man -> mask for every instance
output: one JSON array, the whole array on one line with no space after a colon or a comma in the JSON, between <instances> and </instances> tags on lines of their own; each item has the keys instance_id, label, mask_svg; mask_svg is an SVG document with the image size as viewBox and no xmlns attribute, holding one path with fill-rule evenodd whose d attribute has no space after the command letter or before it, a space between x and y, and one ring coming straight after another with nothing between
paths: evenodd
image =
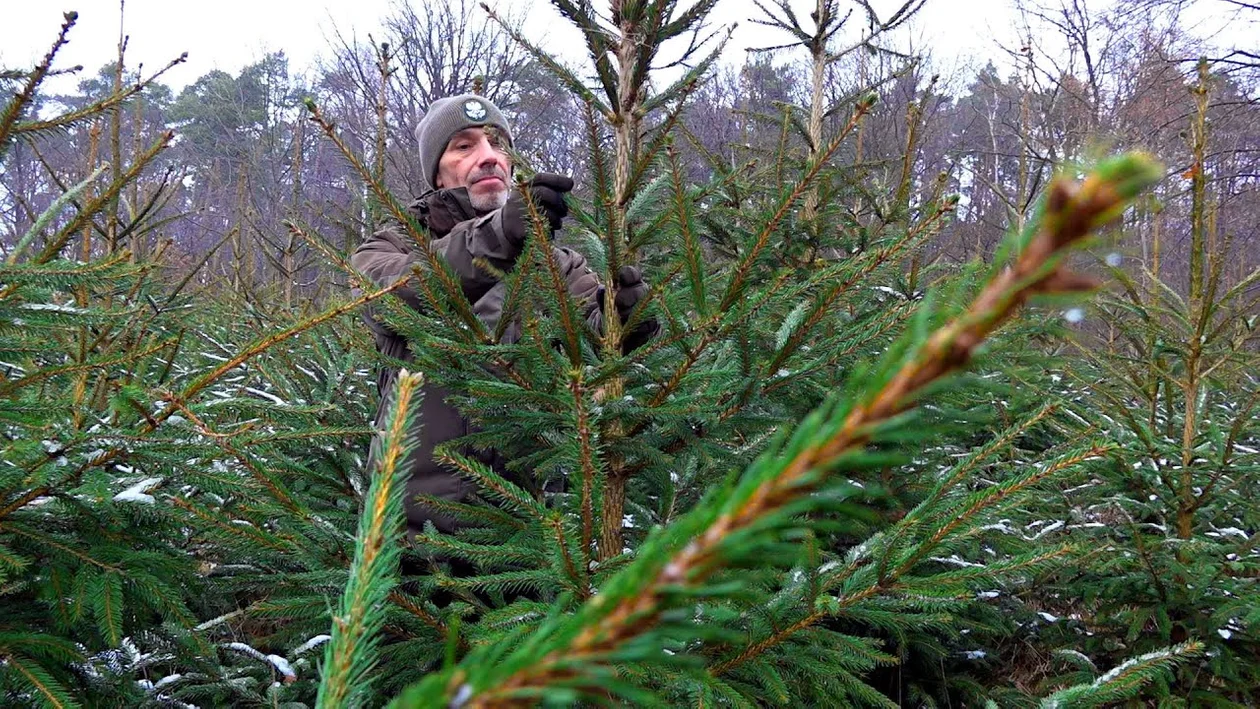
<instances>
[{"instance_id":1,"label":"man","mask_svg":"<svg viewBox=\"0 0 1260 709\"><path fill-rule=\"evenodd\" d=\"M524 199L513 186L511 160L506 151L512 144L511 130L498 108L484 97L467 94L435 100L416 129L425 191L408 209L417 222L429 229L431 240L427 247L436 251L459 277L462 289L477 316L494 332L503 314L505 284L493 273L476 265L481 258L499 272L511 272L532 226ZM413 419L418 427L417 444L404 463L409 474L406 502L409 535L421 532L427 520L446 533L456 528L454 520L416 503L415 496L425 494L460 502L475 489L455 471L434 460L434 446L470 433L470 424L447 400L448 390L429 382L423 387L421 410ZM354 267L382 287L409 277L413 265L426 262L421 248L399 224L380 229L354 252L351 260ZM583 256L568 248L556 247L552 252L573 299L593 329L603 331L603 287ZM540 173L530 183L532 199L554 233L569 211L563 197L574 185L569 177ZM648 289L636 268L626 266L617 276L615 304L623 323ZM375 319L370 310L365 314L380 353L402 360L411 360L405 339ZM375 419L376 430L383 429L397 370L387 369L377 375L381 400ZM655 321L646 321L625 337L627 351L650 339L657 329ZM413 287L405 286L393 292L414 309L425 307ZM504 475L503 461L494 451L469 452ZM515 342L521 334L516 319L505 328L502 342ZM380 436L373 439L368 468L379 455Z\"/></svg>"}]
</instances>

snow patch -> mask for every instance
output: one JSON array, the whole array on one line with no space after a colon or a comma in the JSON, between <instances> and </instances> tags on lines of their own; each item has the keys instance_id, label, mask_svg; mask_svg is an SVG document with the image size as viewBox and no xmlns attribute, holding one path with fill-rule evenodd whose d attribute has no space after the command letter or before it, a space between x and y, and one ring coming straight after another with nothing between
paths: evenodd
<instances>
[{"instance_id":1,"label":"snow patch","mask_svg":"<svg viewBox=\"0 0 1260 709\"><path fill-rule=\"evenodd\" d=\"M1064 527L1065 523L1061 521L1055 521L1031 536L1032 537L1025 536L1025 539L1030 540L1035 540L1045 535Z\"/></svg>"},{"instance_id":2,"label":"snow patch","mask_svg":"<svg viewBox=\"0 0 1260 709\"><path fill-rule=\"evenodd\" d=\"M969 660L981 660L988 656L984 650L970 650L963 652L964 657Z\"/></svg>"},{"instance_id":3,"label":"snow patch","mask_svg":"<svg viewBox=\"0 0 1260 709\"><path fill-rule=\"evenodd\" d=\"M984 568L984 564L967 561L955 554L950 557L930 557L930 561L935 561L939 563L950 564L962 567Z\"/></svg>"},{"instance_id":4,"label":"snow patch","mask_svg":"<svg viewBox=\"0 0 1260 709\"><path fill-rule=\"evenodd\" d=\"M273 654L266 655L266 660L288 681L296 680L296 674L286 658Z\"/></svg>"},{"instance_id":5,"label":"snow patch","mask_svg":"<svg viewBox=\"0 0 1260 709\"><path fill-rule=\"evenodd\" d=\"M244 391L270 400L274 403L281 406L287 406L288 404L281 398L271 393L252 387L244 387Z\"/></svg>"},{"instance_id":6,"label":"snow patch","mask_svg":"<svg viewBox=\"0 0 1260 709\"><path fill-rule=\"evenodd\" d=\"M1243 539L1247 539L1251 536L1247 532L1236 527L1227 527L1225 528L1217 528L1216 531L1219 532L1222 537L1235 536Z\"/></svg>"},{"instance_id":7,"label":"snow patch","mask_svg":"<svg viewBox=\"0 0 1260 709\"><path fill-rule=\"evenodd\" d=\"M144 504L154 504L157 500L151 495L146 494L147 490L161 483L165 479L161 477L155 477L151 478L147 478L139 482L114 496L113 500L117 502L134 502Z\"/></svg>"},{"instance_id":8,"label":"snow patch","mask_svg":"<svg viewBox=\"0 0 1260 709\"><path fill-rule=\"evenodd\" d=\"M19 307L26 310L41 311L47 311L74 314L80 314L88 312L86 309L77 308L73 306L50 303L39 304L37 303L23 303Z\"/></svg>"},{"instance_id":9,"label":"snow patch","mask_svg":"<svg viewBox=\"0 0 1260 709\"><path fill-rule=\"evenodd\" d=\"M1098 687L1106 684L1118 677L1131 667L1135 665L1147 662L1153 659L1171 657L1173 653L1166 650L1159 650L1133 658L1115 667L1095 680L1093 686Z\"/></svg>"}]
</instances>

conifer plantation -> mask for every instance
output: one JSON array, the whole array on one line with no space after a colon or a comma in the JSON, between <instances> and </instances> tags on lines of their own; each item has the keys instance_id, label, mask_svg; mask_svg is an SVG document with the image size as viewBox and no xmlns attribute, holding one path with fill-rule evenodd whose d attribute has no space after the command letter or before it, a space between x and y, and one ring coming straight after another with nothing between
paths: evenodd
<instances>
[{"instance_id":1,"label":"conifer plantation","mask_svg":"<svg viewBox=\"0 0 1260 709\"><path fill-rule=\"evenodd\" d=\"M934 76L929 58L897 44L924 0L889 7L824 0L806 17L785 0L757 4L765 41L736 69L722 59L729 32L715 0L551 1L584 42L585 63L549 56L517 19L459 0L395 5L368 43L340 35L313 73L299 77L279 52L233 75L216 69L175 92L166 84L185 58L157 68L129 64L125 36L97 74L59 63L61 48L96 21L69 11L36 64L0 69L0 707L26 707L1250 707L1260 702L1260 157L1255 53L1216 51L1183 32L1177 2L1125 0L1092 17L1077 2L1024 8L1024 18L1068 37L1070 64L1057 66L1032 43L969 78ZM496 101L514 124L513 160L533 226L514 268L501 274L506 318L486 324L406 206L420 187L415 122L434 99L470 91ZM469 501L422 500L461 525L403 538L408 435L426 384L439 384L475 426L436 455L476 488ZM566 289L552 246L577 249L605 284L633 264L651 287L627 318L593 330ZM353 248L387 223L418 244L409 278L382 289L350 264ZM577 181L563 229L553 235L524 181L538 172L564 172ZM368 306L415 354L407 363L378 354L362 317ZM403 367L379 432L376 371ZM651 319L659 334L633 350L626 336ZM507 461L506 477L476 455L492 448Z\"/></svg>"}]
</instances>

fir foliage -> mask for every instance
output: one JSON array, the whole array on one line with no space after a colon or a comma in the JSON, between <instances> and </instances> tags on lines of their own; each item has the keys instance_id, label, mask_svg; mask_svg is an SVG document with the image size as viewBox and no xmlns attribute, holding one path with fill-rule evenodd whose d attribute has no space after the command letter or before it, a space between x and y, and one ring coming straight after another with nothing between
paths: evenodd
<instances>
[{"instance_id":1,"label":"fir foliage","mask_svg":"<svg viewBox=\"0 0 1260 709\"><path fill-rule=\"evenodd\" d=\"M650 0L599 11L584 3L555 3L588 48L592 81L527 46L581 101L587 175L564 230L553 238L538 217L523 254L504 278L506 317L482 323L420 227L382 181L387 116L377 113L377 153L368 161L312 100L308 117L360 179L373 216L398 222L421 254L410 277L423 306L414 310L354 272L341 248L297 217L283 224L287 254L303 242L362 295L292 311L252 294L187 293L196 273L162 273L164 251L130 253L128 237L161 229L148 207L120 210L119 197L142 177L162 172L171 133L157 133L127 149L99 129L150 84L144 79L60 116L33 116L38 94L75 17L33 71L0 73L14 91L0 113L0 152L61 130L89 136L90 156L20 233L5 233L0 278L0 603L0 704L19 706L509 706L617 703L651 706L1093 706L1142 700L1247 705L1256 699L1256 506L1250 502L1258 454L1254 273L1227 285L1212 218L1205 69L1191 131L1194 265L1185 298L1154 263L1140 273L1067 255L1110 221L1140 229L1152 203L1134 200L1161 172L1138 153L1067 169L988 263L931 264L931 249L960 203L914 164L928 93L907 104L905 140L895 160L865 158L860 136L879 105L877 82L831 105L783 106L783 115L758 117L778 136L775 150L741 160L707 154L682 120L722 43L705 25L714 4ZM401 365L375 354L356 317L368 301L407 341L425 381L443 385L475 426L437 454L477 488L468 501L423 500L463 524L456 535L429 530L399 544L403 472L387 454L374 471L364 469L374 398L372 369ZM627 320L588 329L551 253L555 244L579 248L607 284L624 264L640 265L652 289ZM773 18L825 68L856 48L829 47L844 16L826 2L811 34L784 4ZM403 452L419 374L401 376L384 440L386 451ZM1097 286L1088 268L1117 282L1078 328L1059 323L1057 306ZM652 73L675 43L684 44L678 80L661 84ZM625 335L649 317L662 326L655 340L626 352ZM880 32L904 22L918 5L910 1L885 21L861 5ZM472 454L492 447L508 461L506 474ZM393 72L384 46L376 56L384 93ZM498 342L509 326L520 326L519 342ZM149 207L172 187L159 178Z\"/></svg>"},{"instance_id":2,"label":"fir foliage","mask_svg":"<svg viewBox=\"0 0 1260 709\"><path fill-rule=\"evenodd\" d=\"M329 707L361 706L371 702L370 672L375 663L382 612L392 585L396 582L401 536L398 531L403 525L403 492L407 472L398 462L404 460L412 443L406 439L417 388L423 377L404 372L400 376L384 436L379 468L371 472L371 484L364 498L357 537L358 544L339 612L333 618L333 631L326 650L318 706Z\"/></svg>"},{"instance_id":3,"label":"fir foliage","mask_svg":"<svg viewBox=\"0 0 1260 709\"><path fill-rule=\"evenodd\" d=\"M130 216L114 210L112 201L144 173L159 170L172 134L162 133L115 165L97 164L102 115L147 87L147 80L63 116L32 119L28 115L75 18L71 12L53 49L3 107L3 153L16 141L36 141L48 128L94 135L88 166L72 181L53 174L69 188L21 233L4 234L5 258L0 270L0 413L5 427L0 478L0 598L7 612L0 622L0 702L8 706L118 706L265 703L283 693L312 692L318 681L310 654L326 638L328 598L342 589L353 550L357 494L366 488L359 451L370 431L362 423L369 397L360 345L345 338L345 315L384 291L293 321L279 323L256 311L227 313L181 292L160 279L162 249L142 259L126 250L124 236L154 231L144 203Z\"/></svg>"},{"instance_id":4,"label":"fir foliage","mask_svg":"<svg viewBox=\"0 0 1260 709\"><path fill-rule=\"evenodd\" d=\"M976 485L965 466L927 489L925 499L892 525L872 512L883 497L875 472L905 463L911 452L968 414L939 408L919 416L910 405L955 368L1032 293L1080 290L1092 283L1060 270L1061 250L1112 218L1155 175L1141 157L1107 163L1078 190L1059 182L1042 217L1012 238L1007 254L1020 266L1003 273L1006 258L955 276L930 299L886 285L949 215L955 202L939 194L895 210L872 209L857 241L797 242L796 208L815 182L849 183L835 159L876 101L870 93L855 98L849 118L824 144L793 161L794 179L767 185L752 164L715 173L710 184L688 185L680 173L665 114L654 137L621 131L652 97L616 89L665 38L655 23L674 6L645 4L608 29L582 17L606 95L592 100L588 123L593 207L577 209L575 242L591 250L609 282L621 262L638 259L654 278L653 290L624 327L595 333L581 328L551 258L551 241L540 224L506 281L506 311L521 320L523 338L508 346L472 315L448 269L425 245L428 240L312 103L312 117L361 174L365 184L414 238L422 257L412 276L425 307L414 312L385 303L386 322L409 339L419 369L451 391L480 428L458 444L503 452L516 482L449 446L442 459L478 486L484 503L439 504L468 525L457 535L423 534L411 541L432 560L426 574L407 580L447 634L446 645L465 659L402 694L400 705L490 705L611 695L630 702L843 703L886 705L890 701L868 682L872 671L919 652L944 658L979 590L1018 581L1079 551L1073 547L1030 545L988 565L970 564L957 555L1046 479L1103 461L1111 446L1086 435L1045 451L1037 466L1011 466L995 485ZM650 313L664 325L661 336L636 352L620 354L620 333ZM1003 454L1017 432L996 433L990 454ZM838 371L847 371L848 387L832 392ZM837 261L816 258L827 251L848 254Z\"/></svg>"},{"instance_id":5,"label":"fir foliage","mask_svg":"<svg viewBox=\"0 0 1260 709\"><path fill-rule=\"evenodd\" d=\"M1065 398L1071 430L1097 432L1115 444L1109 464L1073 482L1054 502L1027 510L1042 520L1061 520L1052 535L1087 545L1095 550L1080 566L1040 580L1030 601L1064 622L1040 630L1037 644L1083 652L1093 665L1104 667L1191 644L1201 648L1202 661L1169 664L1148 692L1164 698L1232 706L1254 703L1260 683L1255 662L1258 594L1256 536L1260 512L1253 500L1260 460L1260 388L1254 287L1260 272L1245 273L1232 284L1226 282L1228 235L1218 235L1212 218L1214 197L1208 185L1210 140L1207 107L1213 79L1201 64L1187 134L1192 165L1189 194L1156 192L1157 199L1190 201L1192 268L1186 291L1162 274L1157 260L1122 269L1116 254L1099 265L1118 286L1090 311L1083 327L1072 333L1071 356L1057 382L1042 382ZM1147 208L1131 217L1136 222L1159 212L1153 197ZM1046 678L1051 687L1070 679L1074 672Z\"/></svg>"}]
</instances>

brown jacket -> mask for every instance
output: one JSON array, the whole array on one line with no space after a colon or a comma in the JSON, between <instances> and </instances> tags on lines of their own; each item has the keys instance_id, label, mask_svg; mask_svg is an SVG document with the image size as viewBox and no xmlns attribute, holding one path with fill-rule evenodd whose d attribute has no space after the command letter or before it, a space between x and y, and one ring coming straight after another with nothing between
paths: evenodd
<instances>
[{"instance_id":1,"label":"brown jacket","mask_svg":"<svg viewBox=\"0 0 1260 709\"><path fill-rule=\"evenodd\" d=\"M507 239L502 228L503 209L479 216L471 206L465 188L432 191L409 206L410 214L430 231L430 244L460 278L462 289L478 317L493 331L502 315L505 286L493 274L478 267L474 260L481 258L503 273L510 271L524 244ZM424 494L461 502L474 490L473 484L433 458L435 446L470 433L470 422L447 401L450 391L430 381L423 386L421 410L413 420L419 431L411 431L417 443L404 463L409 472L406 505L409 533L421 532L425 521L432 521L439 530L450 532L456 527L453 520L414 502L415 495ZM404 227L395 224L382 228L354 251L351 265L382 287L409 277L413 265L424 263L425 256ZM571 296L595 331L602 329L601 284L583 256L570 249L557 246L553 252ZM405 339L377 320L369 307L364 317L374 334L377 350L388 356L406 361L413 360ZM389 367L377 373L381 399L375 418L375 429L382 430L398 371ZM506 476L502 458L495 451L467 452ZM414 309L425 307L413 286L404 286L393 292ZM519 326L514 322L506 328L502 341L512 343L519 338ZM381 441L379 435L372 440L368 470L373 469Z\"/></svg>"}]
</instances>

